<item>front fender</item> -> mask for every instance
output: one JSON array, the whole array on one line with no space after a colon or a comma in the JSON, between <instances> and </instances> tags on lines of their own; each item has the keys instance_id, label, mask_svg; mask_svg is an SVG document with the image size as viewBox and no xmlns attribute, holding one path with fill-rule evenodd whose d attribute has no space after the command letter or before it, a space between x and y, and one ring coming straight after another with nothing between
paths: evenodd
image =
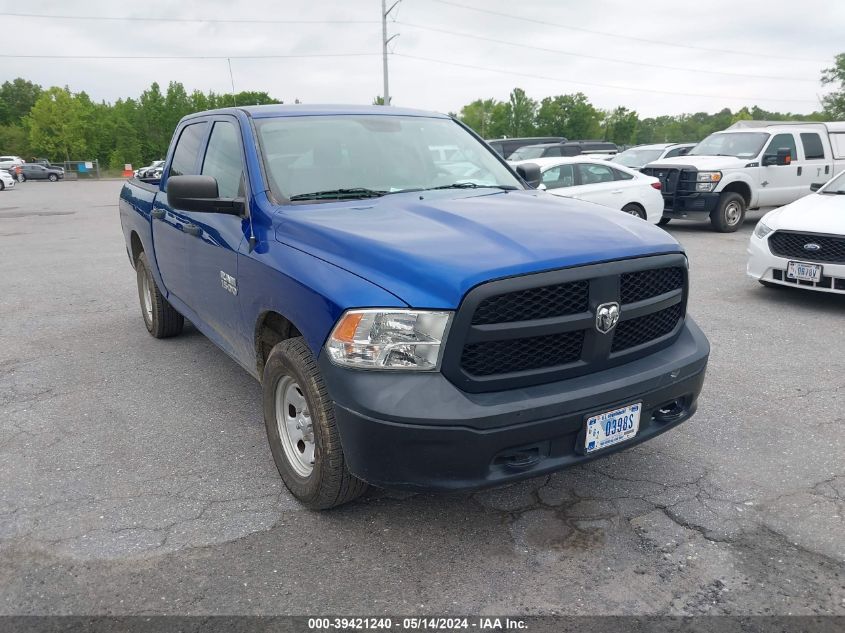
<instances>
[{"instance_id":1,"label":"front fender","mask_svg":"<svg viewBox=\"0 0 845 633\"><path fill-rule=\"evenodd\" d=\"M729 172L723 172L723 177L715 191L716 193L720 193L726 190L731 184L740 183L747 187L750 193L749 197L750 201L749 208L756 207L758 192L758 184L755 179L745 172Z\"/></svg>"},{"instance_id":2,"label":"front fender","mask_svg":"<svg viewBox=\"0 0 845 633\"><path fill-rule=\"evenodd\" d=\"M380 287L356 275L298 249L271 240L269 249L262 253L255 251L239 260L238 287L245 325L255 327L261 317L269 311L277 312L286 318L299 330L313 354L317 357L334 324L345 310L358 307L407 307L406 303Z\"/></svg>"}]
</instances>

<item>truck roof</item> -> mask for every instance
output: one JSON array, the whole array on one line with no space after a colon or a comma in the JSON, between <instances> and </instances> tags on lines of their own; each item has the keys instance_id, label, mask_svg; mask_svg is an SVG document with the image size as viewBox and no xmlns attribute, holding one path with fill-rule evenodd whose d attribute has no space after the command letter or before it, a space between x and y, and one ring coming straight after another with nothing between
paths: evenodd
<instances>
[{"instance_id":1,"label":"truck roof","mask_svg":"<svg viewBox=\"0 0 845 633\"><path fill-rule=\"evenodd\" d=\"M449 118L448 115L436 112L390 106L370 105L351 105L271 104L267 105L241 106L204 111L192 114L185 118L191 118L211 114L233 113L240 111L254 118L268 118L290 116L360 115L412 116L434 118Z\"/></svg>"},{"instance_id":2,"label":"truck roof","mask_svg":"<svg viewBox=\"0 0 845 633\"><path fill-rule=\"evenodd\" d=\"M833 131L845 131L845 123L841 122L794 121L767 121L745 120L736 122L723 131L737 131L751 129L786 127L803 127L816 128L820 127Z\"/></svg>"}]
</instances>

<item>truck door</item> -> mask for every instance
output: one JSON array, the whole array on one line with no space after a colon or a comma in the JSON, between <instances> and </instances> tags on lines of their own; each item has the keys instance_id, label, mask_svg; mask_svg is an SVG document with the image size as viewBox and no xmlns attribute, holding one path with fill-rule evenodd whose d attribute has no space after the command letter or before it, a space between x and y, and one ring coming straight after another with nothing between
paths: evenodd
<instances>
[{"instance_id":1,"label":"truck door","mask_svg":"<svg viewBox=\"0 0 845 633\"><path fill-rule=\"evenodd\" d=\"M189 290L191 286L186 249L189 235L185 231L190 230L191 222L186 211L172 208L168 204L164 188L155 197L152 212L152 231L156 260L166 291L192 307L189 300ZM208 122L202 121L184 126L179 135L171 160L168 172L161 182L166 186L166 178L170 176L198 174L200 154L200 150L207 134Z\"/></svg>"},{"instance_id":2,"label":"truck door","mask_svg":"<svg viewBox=\"0 0 845 633\"><path fill-rule=\"evenodd\" d=\"M832 176L831 170L832 158L829 154L829 150L824 144L819 133L815 132L803 132L799 134L800 140L800 150L803 154L801 162L798 167L798 173L801 190L798 197L809 194L811 183L826 183Z\"/></svg>"},{"instance_id":3,"label":"truck door","mask_svg":"<svg viewBox=\"0 0 845 633\"><path fill-rule=\"evenodd\" d=\"M758 199L758 207L774 207L788 204L798 198L801 184L798 174L798 167L800 166L794 134L790 132L775 134L771 139L761 158L760 177L760 185ZM787 165L777 165L775 162L779 148L790 148L791 163Z\"/></svg>"},{"instance_id":4,"label":"truck door","mask_svg":"<svg viewBox=\"0 0 845 633\"><path fill-rule=\"evenodd\" d=\"M185 213L194 227L185 247L190 279L189 304L203 321L216 332L235 355L241 356L243 345L238 292L238 251L245 246L249 232L249 220L245 217L220 213L190 211ZM235 118L227 114L214 117L207 145L201 160L200 174L215 177L218 185L218 193L221 198L245 197L245 174L240 129Z\"/></svg>"}]
</instances>

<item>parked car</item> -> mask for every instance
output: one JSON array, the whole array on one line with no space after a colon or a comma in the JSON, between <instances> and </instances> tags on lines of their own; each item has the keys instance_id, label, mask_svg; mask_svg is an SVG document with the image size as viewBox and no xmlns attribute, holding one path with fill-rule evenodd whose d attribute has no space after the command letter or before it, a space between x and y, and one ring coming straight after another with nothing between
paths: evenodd
<instances>
[{"instance_id":1,"label":"parked car","mask_svg":"<svg viewBox=\"0 0 845 633\"><path fill-rule=\"evenodd\" d=\"M60 170L63 174L65 171L63 166L59 165L52 164L49 160L42 158L35 158L30 162L33 164L38 164L49 169Z\"/></svg>"},{"instance_id":2,"label":"parked car","mask_svg":"<svg viewBox=\"0 0 845 633\"><path fill-rule=\"evenodd\" d=\"M661 219L663 211L663 200L660 190L661 185L657 179L620 165L610 165L605 161L587 156L581 156L573 158L543 158L516 164L535 163L541 168L541 187L553 195L583 200L620 210L656 224Z\"/></svg>"},{"instance_id":3,"label":"parked car","mask_svg":"<svg viewBox=\"0 0 845 633\"><path fill-rule=\"evenodd\" d=\"M501 156L507 159L516 150L522 147L539 144L563 142L567 140L565 137L523 137L519 138L509 138L488 140L487 143Z\"/></svg>"},{"instance_id":4,"label":"parked car","mask_svg":"<svg viewBox=\"0 0 845 633\"><path fill-rule=\"evenodd\" d=\"M0 156L0 169L9 170L14 169L16 166L24 164L25 162L21 157L12 155L6 156Z\"/></svg>"},{"instance_id":5,"label":"parked car","mask_svg":"<svg viewBox=\"0 0 845 633\"><path fill-rule=\"evenodd\" d=\"M758 223L749 242L747 274L767 286L789 286L824 292L845 294L845 171L823 185L816 183L810 187L816 192L768 213Z\"/></svg>"},{"instance_id":6,"label":"parked car","mask_svg":"<svg viewBox=\"0 0 845 633\"><path fill-rule=\"evenodd\" d=\"M600 141L568 141L561 143L550 143L533 145L520 148L511 154L508 160L514 162L531 159L551 157L574 156L585 154L615 155L618 151L618 147L612 143Z\"/></svg>"},{"instance_id":7,"label":"parked car","mask_svg":"<svg viewBox=\"0 0 845 633\"><path fill-rule=\"evenodd\" d=\"M39 164L26 163L19 166L18 179L21 183L27 180L48 180L51 182L55 182L64 178L64 172L57 169L47 168Z\"/></svg>"},{"instance_id":8,"label":"parked car","mask_svg":"<svg viewBox=\"0 0 845 633\"><path fill-rule=\"evenodd\" d=\"M161 168L163 167L165 160L158 160L153 162L149 165L139 169L134 172L134 176L137 178L153 178L152 174L154 174L157 170L160 178L161 172Z\"/></svg>"},{"instance_id":9,"label":"parked car","mask_svg":"<svg viewBox=\"0 0 845 633\"><path fill-rule=\"evenodd\" d=\"M535 191L541 173L534 164L512 168L488 146L447 115L389 107L272 105L225 109L189 115L177 125L160 184L131 179L124 183L118 207L129 260L135 268L143 323L154 338L178 335L186 318L262 383L264 419L272 454L287 489L309 508L328 508L357 498L369 483L384 487L451 490L485 487L548 473L648 440L689 418L695 411L709 353L708 341L686 312L689 262L673 236L624 213ZM471 181L436 168L431 147L455 145L478 172Z\"/></svg>"},{"instance_id":10,"label":"parked car","mask_svg":"<svg viewBox=\"0 0 845 633\"><path fill-rule=\"evenodd\" d=\"M12 189L15 185L15 179L9 172L4 170L0 170L0 191L7 189Z\"/></svg>"},{"instance_id":11,"label":"parked car","mask_svg":"<svg viewBox=\"0 0 845 633\"><path fill-rule=\"evenodd\" d=\"M721 232L734 232L742 225L747 210L769 208L788 204L809 193L809 184L827 179L845 167L845 122L831 123L808 123L741 121L724 131L715 133L707 137L682 157L661 160L648 164L642 171L661 180L665 206L662 224L674 218L710 220L714 229Z\"/></svg>"},{"instance_id":12,"label":"parked car","mask_svg":"<svg viewBox=\"0 0 845 633\"><path fill-rule=\"evenodd\" d=\"M672 158L685 155L697 144L694 143L666 143L662 144L641 145L627 149L609 158L610 162L615 162L630 168L639 169L650 163L666 158Z\"/></svg>"}]
</instances>

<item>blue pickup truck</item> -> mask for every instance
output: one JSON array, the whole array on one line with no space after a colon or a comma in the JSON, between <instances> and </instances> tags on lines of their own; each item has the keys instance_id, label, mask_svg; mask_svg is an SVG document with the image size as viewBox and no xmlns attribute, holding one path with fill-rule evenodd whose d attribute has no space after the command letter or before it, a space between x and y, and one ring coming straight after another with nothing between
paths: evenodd
<instances>
[{"instance_id":1,"label":"blue pickup truck","mask_svg":"<svg viewBox=\"0 0 845 633\"><path fill-rule=\"evenodd\" d=\"M144 325L152 336L163 339L181 333L185 318L263 384L263 414L271 451L285 485L307 508L326 509L355 499L370 484L389 488L450 490L479 488L552 472L650 439L692 417L704 379L710 344L686 312L689 288L688 263L682 247L665 231L617 210L551 196L532 187L540 176L535 165L513 169L465 125L445 115L390 107L272 105L218 110L186 116L176 128L160 180L127 180L120 195L120 216L129 259L135 270Z\"/></svg>"}]
</instances>

